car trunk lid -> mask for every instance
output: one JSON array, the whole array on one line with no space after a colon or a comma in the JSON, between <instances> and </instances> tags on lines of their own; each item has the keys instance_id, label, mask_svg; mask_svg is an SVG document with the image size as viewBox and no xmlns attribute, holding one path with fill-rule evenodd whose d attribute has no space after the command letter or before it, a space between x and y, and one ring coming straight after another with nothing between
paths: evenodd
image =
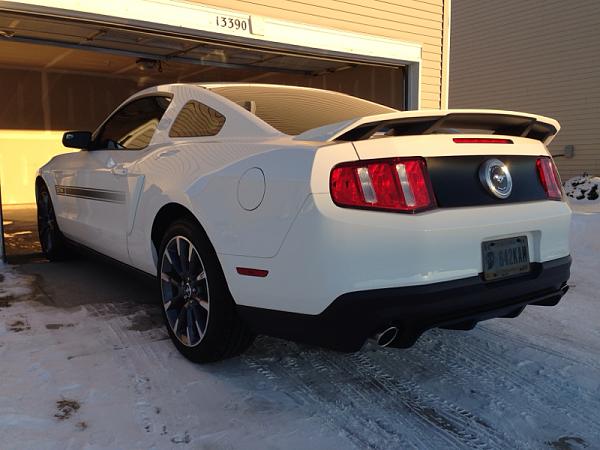
<instances>
[{"instance_id":1,"label":"car trunk lid","mask_svg":"<svg viewBox=\"0 0 600 450\"><path fill-rule=\"evenodd\" d=\"M548 158L548 153L543 143L534 139L509 136L494 136L498 141L487 141L486 135L456 135L407 136L357 141L352 143L361 161L381 160L390 158L421 157L425 160L432 189L436 199L437 207L441 208L494 205L546 200L547 195L538 172L538 158ZM494 195L482 180L482 171L485 163L492 160L496 160L505 165L511 176L512 187L509 197L503 198Z\"/></svg>"}]
</instances>

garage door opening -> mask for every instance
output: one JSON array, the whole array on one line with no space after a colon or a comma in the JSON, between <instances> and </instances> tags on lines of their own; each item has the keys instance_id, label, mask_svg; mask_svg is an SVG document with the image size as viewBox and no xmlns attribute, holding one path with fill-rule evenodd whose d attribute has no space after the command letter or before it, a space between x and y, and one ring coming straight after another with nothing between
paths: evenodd
<instances>
[{"instance_id":1,"label":"garage door opening","mask_svg":"<svg viewBox=\"0 0 600 450\"><path fill-rule=\"evenodd\" d=\"M163 83L229 81L285 84L334 90L377 102L401 110L407 108L407 71L404 65L387 61L376 62L372 58L329 56L299 52L296 48L281 51L240 44L225 43L81 20L70 20L50 16L0 11L0 88L4 101L0 107L0 171L4 208L4 220L7 226L6 247L8 255L37 255L39 251L35 227L34 184L36 170L53 156L68 151L60 144L64 130L93 130L124 99L143 88Z\"/></svg>"},{"instance_id":2,"label":"garage door opening","mask_svg":"<svg viewBox=\"0 0 600 450\"><path fill-rule=\"evenodd\" d=\"M85 50L67 49L55 46L22 43L6 40L1 42L0 66L2 70L0 77L2 94L5 100L0 108L0 122L4 130L42 130L89 129L94 127L125 98L139 90L157 84L179 82L248 82L286 84L334 90L377 102L401 110L405 109L405 72L403 67L386 67L283 55L270 55L270 66L255 66L223 67L206 58L199 64L166 61ZM224 61L248 60L251 56L266 61L267 57L259 52L230 49L218 51L212 47L212 55L219 54Z\"/></svg>"}]
</instances>

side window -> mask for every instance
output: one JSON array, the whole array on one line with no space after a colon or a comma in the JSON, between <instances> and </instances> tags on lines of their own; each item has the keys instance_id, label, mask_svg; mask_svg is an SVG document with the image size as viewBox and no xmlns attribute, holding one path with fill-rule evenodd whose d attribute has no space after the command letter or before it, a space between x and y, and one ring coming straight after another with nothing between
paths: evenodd
<instances>
[{"instance_id":1,"label":"side window","mask_svg":"<svg viewBox=\"0 0 600 450\"><path fill-rule=\"evenodd\" d=\"M92 145L92 149L106 149L139 150L145 148L149 144L161 118L169 105L171 98L164 96L148 96L133 101L124 106L112 115L95 137Z\"/></svg>"},{"instance_id":2,"label":"side window","mask_svg":"<svg viewBox=\"0 0 600 450\"><path fill-rule=\"evenodd\" d=\"M174 122L170 130L169 137L191 137L214 136L221 130L225 122L225 117L217 111L197 101L191 100L184 105Z\"/></svg>"}]
</instances>

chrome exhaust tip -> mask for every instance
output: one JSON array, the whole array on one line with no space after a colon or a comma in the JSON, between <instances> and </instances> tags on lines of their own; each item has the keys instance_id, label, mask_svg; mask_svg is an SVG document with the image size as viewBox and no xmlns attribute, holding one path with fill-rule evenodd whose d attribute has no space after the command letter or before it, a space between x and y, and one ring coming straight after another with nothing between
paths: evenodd
<instances>
[{"instance_id":1,"label":"chrome exhaust tip","mask_svg":"<svg viewBox=\"0 0 600 450\"><path fill-rule=\"evenodd\" d=\"M373 340L381 347L386 347L390 345L394 341L398 335L399 331L398 327L392 326L384 329L378 333L373 336Z\"/></svg>"}]
</instances>

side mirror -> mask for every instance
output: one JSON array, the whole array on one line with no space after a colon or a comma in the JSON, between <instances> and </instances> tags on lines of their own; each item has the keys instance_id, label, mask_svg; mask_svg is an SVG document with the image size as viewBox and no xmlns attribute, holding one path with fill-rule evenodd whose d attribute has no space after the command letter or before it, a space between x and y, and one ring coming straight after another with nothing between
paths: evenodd
<instances>
[{"instance_id":1,"label":"side mirror","mask_svg":"<svg viewBox=\"0 0 600 450\"><path fill-rule=\"evenodd\" d=\"M92 133L88 131L70 131L63 134L62 143L65 147L69 148L88 149L91 143L92 139Z\"/></svg>"}]
</instances>

